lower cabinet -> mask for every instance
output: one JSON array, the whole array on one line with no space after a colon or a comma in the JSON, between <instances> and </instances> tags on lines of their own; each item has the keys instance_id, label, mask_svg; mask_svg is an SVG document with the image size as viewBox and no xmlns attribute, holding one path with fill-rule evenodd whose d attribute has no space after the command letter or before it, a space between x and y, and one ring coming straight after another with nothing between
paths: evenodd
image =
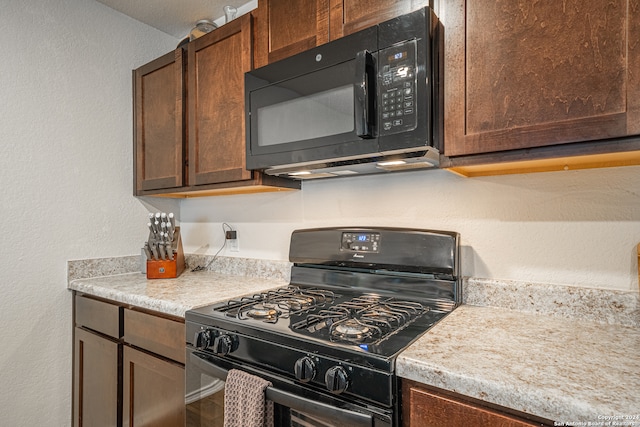
<instances>
[{"instance_id":1,"label":"lower cabinet","mask_svg":"<svg viewBox=\"0 0 640 427\"><path fill-rule=\"evenodd\" d=\"M83 295L76 293L74 297L74 338L73 427L91 426L144 427L180 427L185 425L184 320L170 316Z\"/></svg>"},{"instance_id":2,"label":"lower cabinet","mask_svg":"<svg viewBox=\"0 0 640 427\"><path fill-rule=\"evenodd\" d=\"M125 345L124 350L123 377L123 426L128 427L151 426L162 427L172 427L185 425L184 369L184 367Z\"/></svg>"},{"instance_id":3,"label":"lower cabinet","mask_svg":"<svg viewBox=\"0 0 640 427\"><path fill-rule=\"evenodd\" d=\"M554 425L546 420L531 420L528 415L505 409L500 409L466 397L442 391L408 380L402 380L402 414L404 427L461 427L465 426L484 427L516 427L549 426Z\"/></svg>"},{"instance_id":4,"label":"lower cabinet","mask_svg":"<svg viewBox=\"0 0 640 427\"><path fill-rule=\"evenodd\" d=\"M75 426L111 427L119 425L119 412L120 400L118 391L119 365L121 350L121 344L116 341L77 327L74 332L75 336L74 345L74 412L73 417Z\"/></svg>"}]
</instances>

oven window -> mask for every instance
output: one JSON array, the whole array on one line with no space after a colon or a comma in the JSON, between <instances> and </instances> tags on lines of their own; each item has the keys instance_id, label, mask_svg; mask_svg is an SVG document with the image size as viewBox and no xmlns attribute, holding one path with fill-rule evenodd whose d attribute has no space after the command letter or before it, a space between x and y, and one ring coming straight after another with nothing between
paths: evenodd
<instances>
[{"instance_id":1,"label":"oven window","mask_svg":"<svg viewBox=\"0 0 640 427\"><path fill-rule=\"evenodd\" d=\"M337 427L336 425L330 422L324 420L318 417L303 413L290 409L291 423L291 427Z\"/></svg>"},{"instance_id":2,"label":"oven window","mask_svg":"<svg viewBox=\"0 0 640 427\"><path fill-rule=\"evenodd\" d=\"M224 381L206 374L196 369L186 369L186 379L187 393L185 398L186 404L186 426L191 427L223 427L224 419Z\"/></svg>"}]
</instances>

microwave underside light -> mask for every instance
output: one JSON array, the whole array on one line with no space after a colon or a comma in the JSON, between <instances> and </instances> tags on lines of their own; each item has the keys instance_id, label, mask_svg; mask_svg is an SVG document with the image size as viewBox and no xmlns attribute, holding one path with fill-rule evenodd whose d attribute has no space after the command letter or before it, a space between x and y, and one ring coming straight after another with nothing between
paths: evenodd
<instances>
[{"instance_id":1,"label":"microwave underside light","mask_svg":"<svg viewBox=\"0 0 640 427\"><path fill-rule=\"evenodd\" d=\"M323 178L341 177L357 175L364 175L391 172L406 171L433 168L439 166L439 155L437 151L431 148L421 156L400 158L390 158L374 160L368 162L361 159L351 162L312 164L304 166L299 165L289 167L266 169L266 174L281 176L301 180L307 180Z\"/></svg>"}]
</instances>

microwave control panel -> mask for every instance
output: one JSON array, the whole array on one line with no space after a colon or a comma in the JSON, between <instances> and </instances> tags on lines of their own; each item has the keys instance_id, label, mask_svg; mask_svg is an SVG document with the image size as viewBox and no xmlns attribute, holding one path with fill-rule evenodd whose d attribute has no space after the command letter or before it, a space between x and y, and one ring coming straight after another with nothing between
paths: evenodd
<instances>
[{"instance_id":1,"label":"microwave control panel","mask_svg":"<svg viewBox=\"0 0 640 427\"><path fill-rule=\"evenodd\" d=\"M409 131L415 129L417 125L416 96L417 78L417 64L416 60L417 50L417 43L415 39L378 51L378 83L380 88L378 102L380 113L379 135L387 135Z\"/></svg>"}]
</instances>

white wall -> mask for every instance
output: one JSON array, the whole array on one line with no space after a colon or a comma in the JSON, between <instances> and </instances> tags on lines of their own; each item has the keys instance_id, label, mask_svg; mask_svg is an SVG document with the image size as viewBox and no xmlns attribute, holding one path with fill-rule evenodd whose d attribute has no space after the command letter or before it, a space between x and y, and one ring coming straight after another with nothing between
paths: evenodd
<instances>
[{"instance_id":1,"label":"white wall","mask_svg":"<svg viewBox=\"0 0 640 427\"><path fill-rule=\"evenodd\" d=\"M215 253L224 242L220 224L225 221L238 230L240 252L234 253L225 248L222 255L287 260L290 231L296 228L343 225L377 225L452 230L460 233L463 247L462 272L467 276L638 291L636 244L640 243L640 167L615 168L476 178L464 178L442 170L438 170L304 182L303 191L184 200L181 204L182 226L187 252Z\"/></svg>"},{"instance_id":2,"label":"white wall","mask_svg":"<svg viewBox=\"0 0 640 427\"><path fill-rule=\"evenodd\" d=\"M94 1L78 0L3 1L0 14L0 208L2 233L0 265L0 343L0 400L1 426L71 426L71 366L72 349L71 294L66 288L66 260L73 259L118 256L136 254L144 240L147 206L132 196L132 111L131 70L176 47L177 40L118 13Z\"/></svg>"}]
</instances>

